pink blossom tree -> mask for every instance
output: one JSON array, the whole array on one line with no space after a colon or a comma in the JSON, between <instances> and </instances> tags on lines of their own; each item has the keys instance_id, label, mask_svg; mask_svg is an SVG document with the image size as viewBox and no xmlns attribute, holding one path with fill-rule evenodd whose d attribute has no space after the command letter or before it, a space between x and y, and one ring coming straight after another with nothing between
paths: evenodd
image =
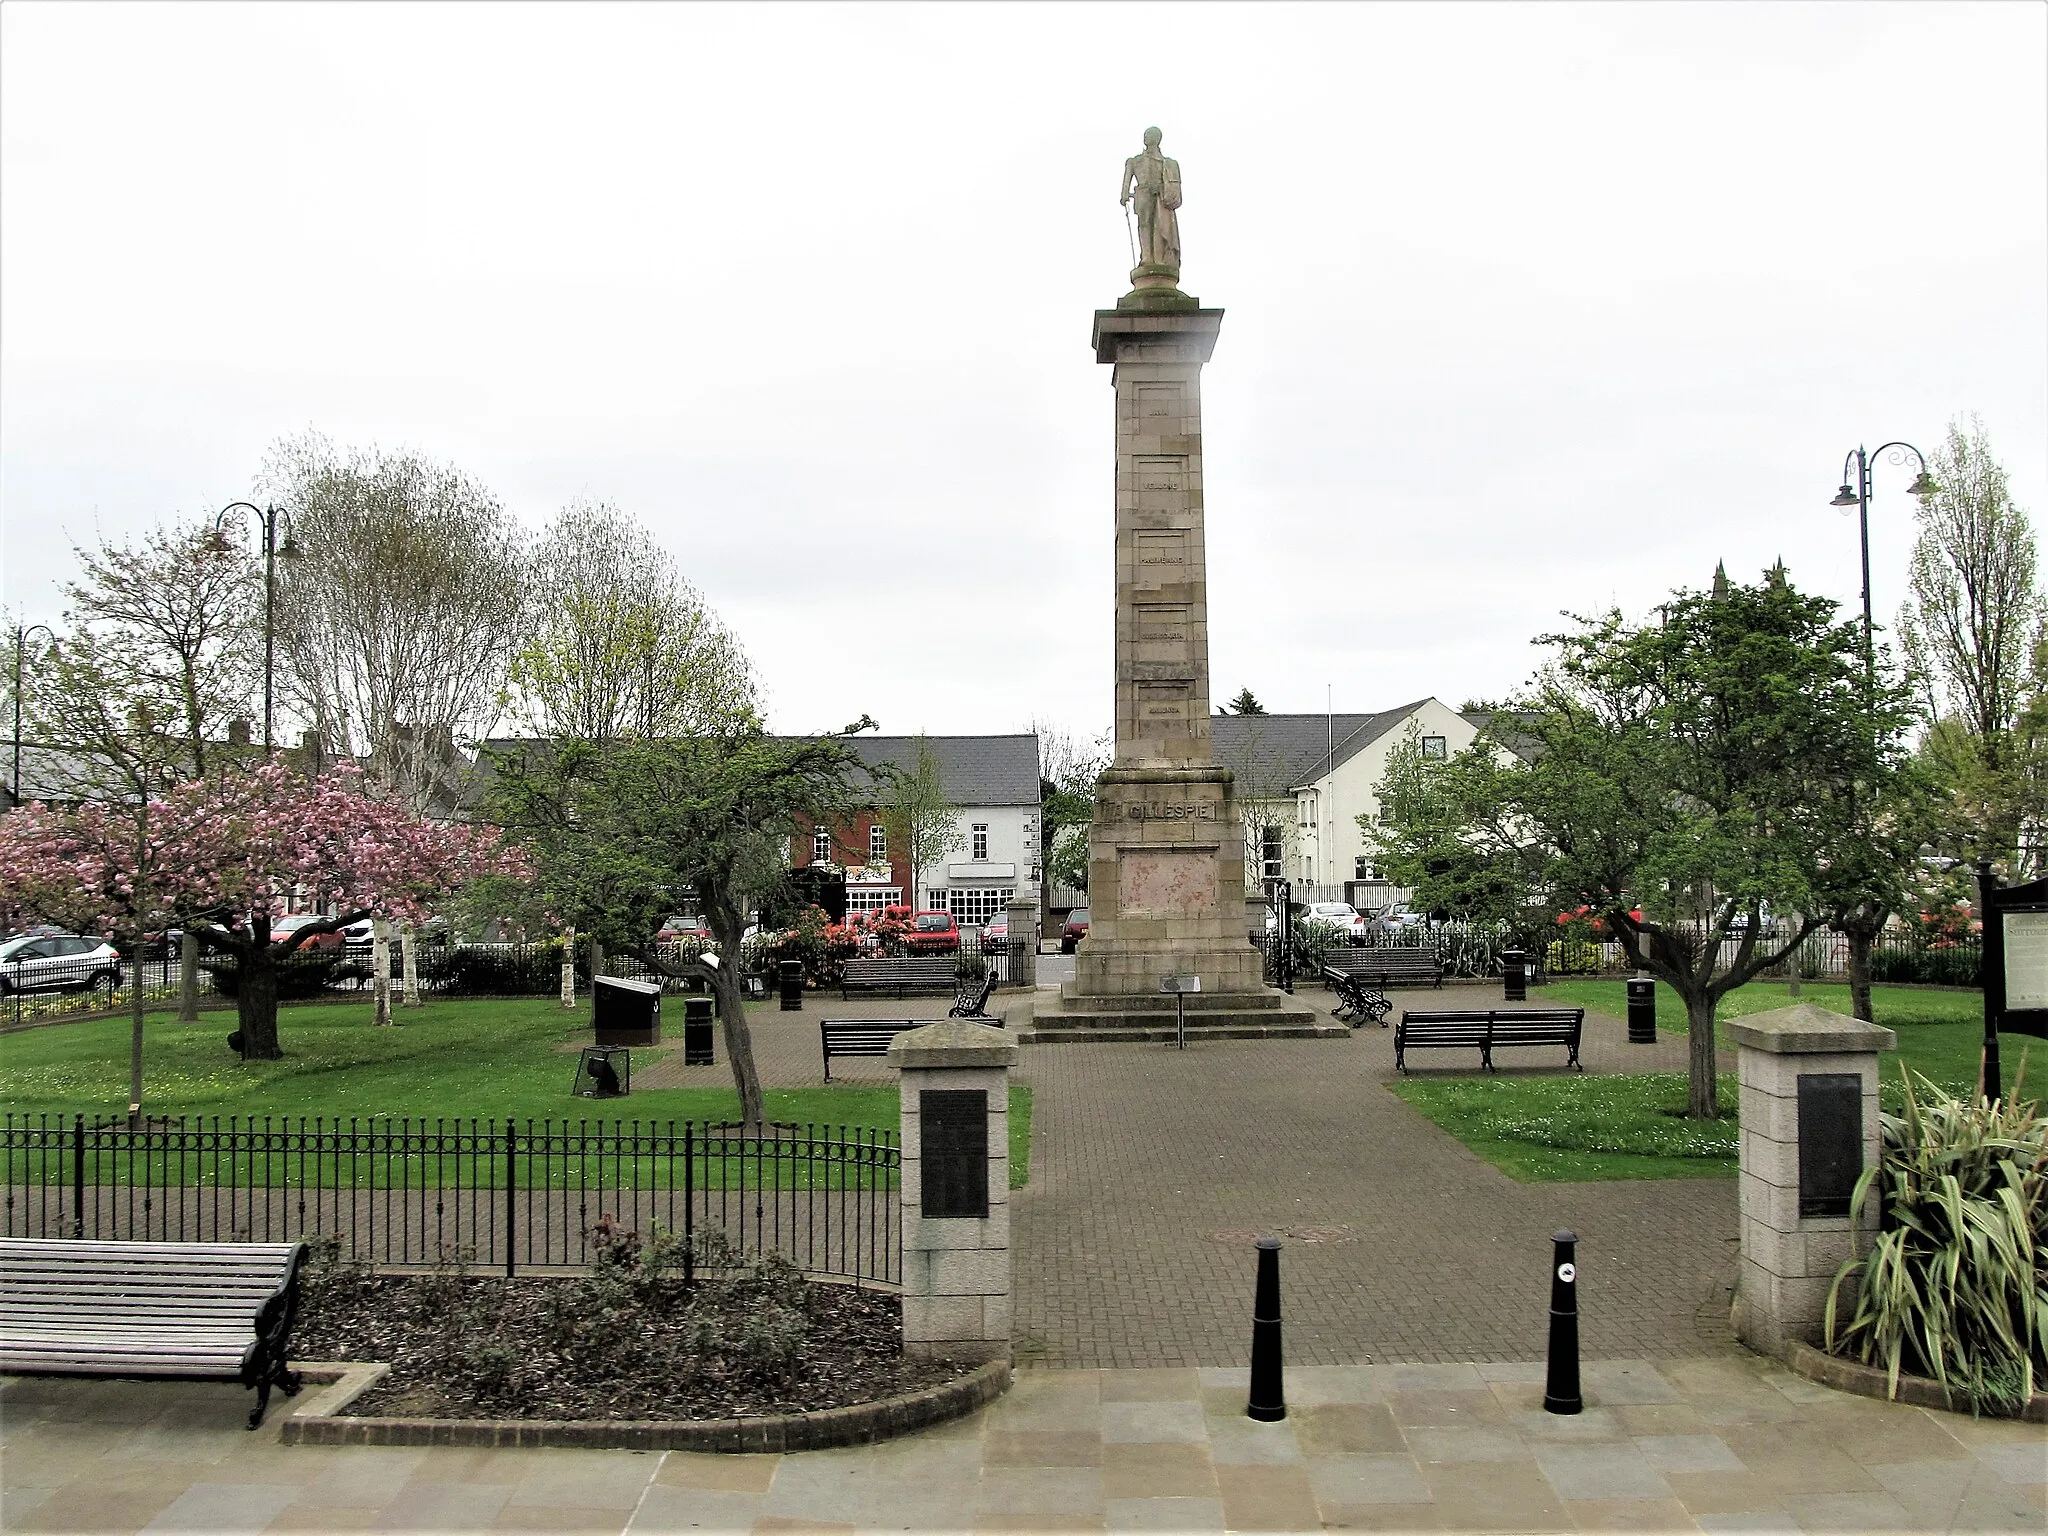
<instances>
[{"instance_id":1,"label":"pink blossom tree","mask_svg":"<svg viewBox=\"0 0 2048 1536\"><path fill-rule=\"evenodd\" d=\"M522 875L525 866L491 829L431 822L366 791L358 774L344 767L313 781L272 762L250 772L180 782L146 805L89 803L65 810L34 804L0 818L0 921L46 921L88 932L140 933L177 923L238 963L238 1017L244 1057L267 1060L280 1056L276 1020L279 966L303 944L372 915L417 924L435 901L463 882L484 875ZM271 943L272 923L293 895L314 900L332 913Z\"/></svg>"}]
</instances>

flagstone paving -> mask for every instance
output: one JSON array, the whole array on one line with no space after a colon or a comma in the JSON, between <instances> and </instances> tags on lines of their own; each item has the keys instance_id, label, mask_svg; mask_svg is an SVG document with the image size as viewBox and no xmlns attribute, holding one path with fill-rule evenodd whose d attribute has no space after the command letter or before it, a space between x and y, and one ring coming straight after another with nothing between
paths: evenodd
<instances>
[{"instance_id":1,"label":"flagstone paving","mask_svg":"<svg viewBox=\"0 0 2048 1536\"><path fill-rule=\"evenodd\" d=\"M1287 1419L1270 1425L1245 1419L1245 1369L1021 1370L1010 1393L973 1417L898 1441L843 1451L749 1457L600 1451L280 1446L274 1427L245 1432L246 1392L229 1384L0 1377L0 1525L10 1532L451 1532L537 1530L575 1533L949 1531L2040 1531L2048 1525L2048 1429L1863 1400L1816 1387L1754 1357L1589 1362L1584 1370L1585 1413L1565 1418L1542 1412L1542 1366L1526 1363L1290 1368Z\"/></svg>"}]
</instances>

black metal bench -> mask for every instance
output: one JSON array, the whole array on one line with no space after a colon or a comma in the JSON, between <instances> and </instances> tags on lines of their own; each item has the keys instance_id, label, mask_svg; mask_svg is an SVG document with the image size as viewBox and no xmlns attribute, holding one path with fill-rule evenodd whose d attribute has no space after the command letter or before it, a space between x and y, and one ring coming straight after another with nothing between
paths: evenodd
<instances>
[{"instance_id":1,"label":"black metal bench","mask_svg":"<svg viewBox=\"0 0 2048 1536\"><path fill-rule=\"evenodd\" d=\"M910 991L943 991L957 988L957 961L951 956L894 956L850 959L845 962L842 979L842 997L849 997L854 990L891 992L900 998Z\"/></svg>"},{"instance_id":2,"label":"black metal bench","mask_svg":"<svg viewBox=\"0 0 2048 1536\"><path fill-rule=\"evenodd\" d=\"M997 984L993 968L978 983L961 978L956 993L955 1001L947 1017L981 1020L987 1019L986 1006Z\"/></svg>"},{"instance_id":3,"label":"black metal bench","mask_svg":"<svg viewBox=\"0 0 2048 1536\"><path fill-rule=\"evenodd\" d=\"M1440 958L1433 947L1390 946L1381 948L1352 948L1329 951L1323 958L1322 976L1325 986L1340 998L1334 1016L1351 1023L1365 1018L1384 1026L1392 1003L1383 995L1388 985L1426 981L1435 988L1441 986L1443 972Z\"/></svg>"},{"instance_id":4,"label":"black metal bench","mask_svg":"<svg viewBox=\"0 0 2048 1536\"><path fill-rule=\"evenodd\" d=\"M896 1035L937 1021L929 1019L861 1019L857 1020L822 1020L820 1026L825 1080L831 1081L830 1061L835 1057L878 1057L886 1055L889 1044Z\"/></svg>"},{"instance_id":5,"label":"black metal bench","mask_svg":"<svg viewBox=\"0 0 2048 1536\"><path fill-rule=\"evenodd\" d=\"M1385 1026L1385 1018L1392 1006L1389 999L1366 979L1335 965L1326 964L1322 969L1322 978L1326 988L1337 995L1338 1003L1332 1011L1334 1017L1350 1024L1364 1019Z\"/></svg>"},{"instance_id":6,"label":"black metal bench","mask_svg":"<svg viewBox=\"0 0 2048 1536\"><path fill-rule=\"evenodd\" d=\"M293 1396L300 1379L287 1368L287 1351L298 1304L298 1275L306 1253L305 1244L111 1242L76 1239L0 1239L0 1371L64 1374L235 1377L259 1394L247 1427L260 1426L274 1384Z\"/></svg>"},{"instance_id":7,"label":"black metal bench","mask_svg":"<svg viewBox=\"0 0 2048 1536\"><path fill-rule=\"evenodd\" d=\"M1405 1055L1408 1050L1431 1048L1477 1048L1485 1071L1494 1071L1493 1052L1502 1048L1561 1044L1568 1049L1567 1065L1583 1072L1579 1056L1584 1009L1546 1009L1404 1012L1395 1030L1396 1065L1406 1074Z\"/></svg>"}]
</instances>

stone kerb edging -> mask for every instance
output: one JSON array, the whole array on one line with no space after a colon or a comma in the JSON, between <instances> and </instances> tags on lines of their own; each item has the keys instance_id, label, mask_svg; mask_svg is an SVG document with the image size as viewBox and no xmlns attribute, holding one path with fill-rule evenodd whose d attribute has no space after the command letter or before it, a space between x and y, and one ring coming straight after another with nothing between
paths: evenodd
<instances>
[{"instance_id":1,"label":"stone kerb edging","mask_svg":"<svg viewBox=\"0 0 2048 1536\"><path fill-rule=\"evenodd\" d=\"M1804 1341L1794 1345L1786 1362L1795 1374L1830 1388L1877 1399L1888 1399L1889 1376L1885 1370L1831 1355ZM1937 1381L1901 1373L1895 1400L1914 1406L1957 1412L1970 1412L1969 1403L1951 1396ZM2020 1417L2028 1423L2048 1423L2048 1395L2035 1391Z\"/></svg>"},{"instance_id":2,"label":"stone kerb edging","mask_svg":"<svg viewBox=\"0 0 2048 1536\"><path fill-rule=\"evenodd\" d=\"M342 1410L388 1373L389 1365L341 1363L296 1366L308 1380L332 1383L285 1418L278 1433L282 1444L497 1447L557 1447L733 1453L776 1453L824 1449L877 1442L967 1415L1003 1394L1011 1382L1011 1367L1007 1360L991 1362L954 1381L877 1401L797 1414L703 1421L551 1420L470 1420L344 1416Z\"/></svg>"}]
</instances>

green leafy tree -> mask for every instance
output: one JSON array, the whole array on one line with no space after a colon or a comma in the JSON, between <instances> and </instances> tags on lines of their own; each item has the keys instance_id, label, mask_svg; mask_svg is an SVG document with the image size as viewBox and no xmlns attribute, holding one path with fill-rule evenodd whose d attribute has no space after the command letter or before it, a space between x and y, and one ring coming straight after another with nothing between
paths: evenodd
<instances>
[{"instance_id":1,"label":"green leafy tree","mask_svg":"<svg viewBox=\"0 0 2048 1536\"><path fill-rule=\"evenodd\" d=\"M793 833L851 809L849 769L858 761L843 736L873 726L866 718L840 735L798 740L770 737L755 722L710 735L597 742L563 737L518 753L498 752L485 813L521 841L538 890L555 914L613 951L632 955L657 974L709 976L717 1001L744 1124L756 1133L764 1123L763 1097L738 977L741 942L752 901L782 878ZM663 921L682 892L694 893L723 963L674 958L655 942Z\"/></svg>"},{"instance_id":2,"label":"green leafy tree","mask_svg":"<svg viewBox=\"0 0 2048 1536\"><path fill-rule=\"evenodd\" d=\"M1908 572L1910 596L1900 612L1900 628L1927 718L1945 728L1932 736L1925 763L1951 792L1946 844L1958 855L2010 863L2019 852L2033 767L2027 761L2027 744L2015 739L2021 716L2042 688L2042 640L2048 629L2048 606L2039 590L2037 549L2028 513L2013 503L2004 471L1994 458L1980 422L1954 423L1928 466L1937 488L1920 502L1919 529Z\"/></svg>"},{"instance_id":3,"label":"green leafy tree","mask_svg":"<svg viewBox=\"0 0 2048 1536\"><path fill-rule=\"evenodd\" d=\"M1034 721L1032 727L1040 742L1041 782L1040 830L1045 889L1041 896L1041 911L1050 909L1050 885L1057 882L1085 892L1087 885L1087 839L1093 813L1097 782L1110 761L1110 740L1108 731L1091 738L1077 737L1048 724Z\"/></svg>"},{"instance_id":4,"label":"green leafy tree","mask_svg":"<svg viewBox=\"0 0 2048 1536\"><path fill-rule=\"evenodd\" d=\"M1472 746L1428 777L1419 807L1405 807L1397 785L1393 823L1376 837L1392 876L1417 888L1420 902L1504 914L1539 902L1552 913L1587 908L1620 943L1629 962L1666 982L1685 1003L1689 1034L1689 1114L1717 1115L1715 1014L1720 998L1789 956L1865 873L1857 857L1868 830L1849 809L1855 785L1869 782L1900 753L1907 708L1898 687L1866 687L1859 627L1835 623L1833 602L1799 593L1777 569L1753 587L1717 580L1713 592L1676 592L1655 623L1632 624L1612 611L1545 639L1555 658ZM1504 731L1513 732L1519 754L1494 750ZM1780 918L1775 938L1763 936L1767 909Z\"/></svg>"},{"instance_id":5,"label":"green leafy tree","mask_svg":"<svg viewBox=\"0 0 2048 1536\"><path fill-rule=\"evenodd\" d=\"M1268 712L1247 686L1222 708L1222 712L1240 716L1266 715Z\"/></svg>"},{"instance_id":6,"label":"green leafy tree","mask_svg":"<svg viewBox=\"0 0 2048 1536\"><path fill-rule=\"evenodd\" d=\"M959 824L959 809L946 795L941 765L927 738L921 734L913 738L913 757L909 768L886 764L876 770L881 786L876 810L882 822L890 849L899 850L911 874L913 907L924 893L918 885L928 867L965 848L965 837Z\"/></svg>"},{"instance_id":7,"label":"green leafy tree","mask_svg":"<svg viewBox=\"0 0 2048 1536\"><path fill-rule=\"evenodd\" d=\"M510 709L538 734L605 740L623 736L683 736L715 730L755 709L755 690L745 655L736 640L642 526L608 503L578 503L564 510L539 543L531 562L529 618L509 666Z\"/></svg>"}]
</instances>

